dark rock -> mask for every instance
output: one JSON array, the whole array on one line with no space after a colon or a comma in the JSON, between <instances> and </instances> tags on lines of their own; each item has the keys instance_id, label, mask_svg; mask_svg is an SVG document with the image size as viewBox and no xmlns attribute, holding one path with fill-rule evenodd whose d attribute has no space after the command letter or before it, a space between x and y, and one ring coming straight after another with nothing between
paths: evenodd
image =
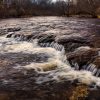
<instances>
[{"instance_id":1,"label":"dark rock","mask_svg":"<svg viewBox=\"0 0 100 100\"><path fill-rule=\"evenodd\" d=\"M74 51L76 48L83 46L91 46L90 42L91 44L91 42L89 38L90 37L85 36L81 34L76 34L78 33L74 34L66 35L59 37L57 37L55 41L56 41L60 44L64 45L66 52Z\"/></svg>"},{"instance_id":2,"label":"dark rock","mask_svg":"<svg viewBox=\"0 0 100 100\"><path fill-rule=\"evenodd\" d=\"M6 37L9 38L13 37L11 36L14 35L14 32L9 32Z\"/></svg>"},{"instance_id":3,"label":"dark rock","mask_svg":"<svg viewBox=\"0 0 100 100\"><path fill-rule=\"evenodd\" d=\"M31 40L32 39L34 35L26 35L25 38L26 36L26 40Z\"/></svg>"},{"instance_id":4,"label":"dark rock","mask_svg":"<svg viewBox=\"0 0 100 100\"><path fill-rule=\"evenodd\" d=\"M19 27L15 27L13 28L7 28L7 32L13 32L20 31L22 29Z\"/></svg>"},{"instance_id":5,"label":"dark rock","mask_svg":"<svg viewBox=\"0 0 100 100\"><path fill-rule=\"evenodd\" d=\"M92 44L94 48L100 48L100 34L95 36L91 39L91 44Z\"/></svg>"},{"instance_id":6,"label":"dark rock","mask_svg":"<svg viewBox=\"0 0 100 100\"><path fill-rule=\"evenodd\" d=\"M70 43L68 42L77 43L89 43L90 41L85 37L81 36L77 34L73 34L75 35L71 34L69 35L65 35L60 37L56 40L57 42L62 44L65 43Z\"/></svg>"},{"instance_id":7,"label":"dark rock","mask_svg":"<svg viewBox=\"0 0 100 100\"><path fill-rule=\"evenodd\" d=\"M14 32L20 31L21 29L20 27L16 27L16 28L4 28L4 29L0 29L0 35L5 35L5 34L8 34L8 37L10 37L11 34L10 34L10 31L12 34ZM8 33L9 33L9 34Z\"/></svg>"},{"instance_id":8,"label":"dark rock","mask_svg":"<svg viewBox=\"0 0 100 100\"><path fill-rule=\"evenodd\" d=\"M7 34L8 32L4 29L0 29L0 36L3 35Z\"/></svg>"},{"instance_id":9,"label":"dark rock","mask_svg":"<svg viewBox=\"0 0 100 100\"><path fill-rule=\"evenodd\" d=\"M39 38L39 41L37 42L41 43L45 43L49 42L50 43L54 41L55 41L55 36L54 35L49 35L47 34L45 35L38 36L42 38Z\"/></svg>"},{"instance_id":10,"label":"dark rock","mask_svg":"<svg viewBox=\"0 0 100 100\"><path fill-rule=\"evenodd\" d=\"M76 62L80 65L79 66L87 65L85 64L92 63L94 61L96 56L98 56L98 49L96 49L88 47L80 47L78 48L73 52L68 53L67 56L68 60L71 61Z\"/></svg>"},{"instance_id":11,"label":"dark rock","mask_svg":"<svg viewBox=\"0 0 100 100\"><path fill-rule=\"evenodd\" d=\"M100 100L100 94L99 96L100 90L91 90L88 95L88 96L87 100Z\"/></svg>"},{"instance_id":12,"label":"dark rock","mask_svg":"<svg viewBox=\"0 0 100 100\"><path fill-rule=\"evenodd\" d=\"M96 57L92 63L97 66L96 67L96 68L100 69L100 56L98 57Z\"/></svg>"}]
</instances>

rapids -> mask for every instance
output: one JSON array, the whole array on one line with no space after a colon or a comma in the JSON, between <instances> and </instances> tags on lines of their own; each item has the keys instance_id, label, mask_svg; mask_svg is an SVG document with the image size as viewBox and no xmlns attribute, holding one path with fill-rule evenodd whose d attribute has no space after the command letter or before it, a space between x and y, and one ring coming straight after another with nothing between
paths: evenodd
<instances>
[{"instance_id":1,"label":"rapids","mask_svg":"<svg viewBox=\"0 0 100 100\"><path fill-rule=\"evenodd\" d=\"M28 63L25 65L21 65L17 63L17 64L13 66L16 69L23 69L30 70L34 69L37 73L42 74L42 75L37 78L36 79L36 83L39 84L43 83L44 82L49 82L50 80L54 80L59 82L60 81L68 80L73 81L77 79L79 81L77 82L83 83L88 85L95 84L96 86L100 86L100 78L98 76L100 72L99 70L98 73L97 70L94 65L89 65L89 66L85 68L85 65L83 69L79 70L78 69L79 66L76 63L76 65L73 69L71 65L70 65L65 52L64 46L61 45L55 42L47 43L43 43L39 44L38 41L40 40L36 39L29 41L18 41L22 39L18 39L20 38L14 39L13 37L9 38L7 38L7 35L3 35L1 36L0 37L0 54L9 54L9 53L13 55L13 53L18 53L29 54L33 55L32 62L28 64ZM94 77L94 73L96 73L97 72L96 77L95 75ZM43 77L43 74L47 74L47 75ZM87 70L89 70L90 68L91 72Z\"/></svg>"}]
</instances>

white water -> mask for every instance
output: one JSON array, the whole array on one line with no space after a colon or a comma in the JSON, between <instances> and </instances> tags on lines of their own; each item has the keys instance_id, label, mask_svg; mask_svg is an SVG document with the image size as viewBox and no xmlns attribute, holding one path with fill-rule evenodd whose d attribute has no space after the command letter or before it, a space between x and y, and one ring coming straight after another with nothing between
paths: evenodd
<instances>
[{"instance_id":1,"label":"white water","mask_svg":"<svg viewBox=\"0 0 100 100\"><path fill-rule=\"evenodd\" d=\"M38 45L38 40L33 40L33 42L17 41L12 38L6 38L6 36L2 36L1 38L0 36L0 53L20 53L20 52L24 53L35 54L44 53L50 56L47 62L37 63L38 62L33 62L30 64L25 66L21 66L19 65L15 67L18 68L25 68L27 70L35 69L38 73L44 74L47 73L48 75L44 77L42 76L36 79L36 82L39 84L43 82L46 82L52 80L62 81L63 80L69 80L74 81L72 80L78 79L80 83L89 84L87 85L94 83L98 86L100 86L100 78L92 76L97 72L96 76L100 73L100 69L98 72L94 65L92 65L88 66L87 70L91 69L93 73L89 72L90 71L80 70L82 71L77 71L72 68L71 67L67 60L66 55L65 57L64 47L55 43L47 44L41 44L41 46ZM76 68L78 70L78 66L79 68L78 64ZM42 46L44 47L41 47Z\"/></svg>"}]
</instances>

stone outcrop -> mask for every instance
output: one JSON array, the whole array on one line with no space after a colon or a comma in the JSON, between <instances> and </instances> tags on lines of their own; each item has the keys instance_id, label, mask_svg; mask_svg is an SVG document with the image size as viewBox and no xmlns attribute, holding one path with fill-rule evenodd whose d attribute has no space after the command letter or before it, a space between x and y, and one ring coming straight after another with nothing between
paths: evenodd
<instances>
[{"instance_id":1,"label":"stone outcrop","mask_svg":"<svg viewBox=\"0 0 100 100\"><path fill-rule=\"evenodd\" d=\"M70 61L77 62L79 65L80 66L88 64L93 62L96 58L96 57L100 56L98 55L99 51L100 50L88 47L80 47L78 48L74 51L67 54L67 56Z\"/></svg>"}]
</instances>

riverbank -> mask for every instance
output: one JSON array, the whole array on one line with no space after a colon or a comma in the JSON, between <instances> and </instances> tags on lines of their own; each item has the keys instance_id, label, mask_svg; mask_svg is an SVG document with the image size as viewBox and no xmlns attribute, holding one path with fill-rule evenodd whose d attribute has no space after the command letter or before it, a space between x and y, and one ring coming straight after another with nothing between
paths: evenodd
<instances>
[{"instance_id":1,"label":"riverbank","mask_svg":"<svg viewBox=\"0 0 100 100\"><path fill-rule=\"evenodd\" d=\"M64 15L34 15L36 16L32 15L28 15L16 16L11 16L7 17L3 16L5 17L0 17L0 19L5 19L18 18L25 18L38 17L60 17L73 18L91 18L89 19L93 18L94 19L95 18L100 19L100 15L98 15L94 17L91 15L85 15L81 14L83 15L68 15L70 16Z\"/></svg>"}]
</instances>

